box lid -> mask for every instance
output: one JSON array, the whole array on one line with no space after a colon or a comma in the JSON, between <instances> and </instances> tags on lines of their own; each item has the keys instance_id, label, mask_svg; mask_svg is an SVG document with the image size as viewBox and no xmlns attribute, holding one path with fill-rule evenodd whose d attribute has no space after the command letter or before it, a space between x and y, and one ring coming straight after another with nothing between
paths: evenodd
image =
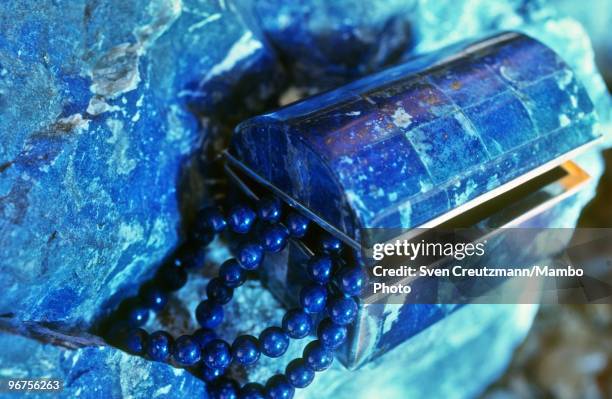
<instances>
[{"instance_id":1,"label":"box lid","mask_svg":"<svg viewBox=\"0 0 612 399\"><path fill-rule=\"evenodd\" d=\"M359 241L359 228L401 227L409 228L433 225L486 199L515 186L531 175L535 176L561 163L599 136L593 105L584 88L564 61L545 45L523 34L510 32L468 45L459 45L367 77L340 88L292 104L270 113L247 120L236 128L228 153L230 163L272 189L291 203L303 208L326 228L348 239Z\"/></svg>"}]
</instances>

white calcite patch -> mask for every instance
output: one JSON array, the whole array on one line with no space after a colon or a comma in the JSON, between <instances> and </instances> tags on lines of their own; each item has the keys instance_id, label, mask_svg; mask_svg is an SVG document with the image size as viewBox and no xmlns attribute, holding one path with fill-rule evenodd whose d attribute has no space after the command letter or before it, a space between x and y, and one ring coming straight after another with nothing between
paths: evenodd
<instances>
[{"instance_id":1,"label":"white calcite patch","mask_svg":"<svg viewBox=\"0 0 612 399\"><path fill-rule=\"evenodd\" d=\"M559 123L561 127L565 127L569 125L571 121L569 117L567 115L563 114L559 115Z\"/></svg>"},{"instance_id":2,"label":"white calcite patch","mask_svg":"<svg viewBox=\"0 0 612 399\"><path fill-rule=\"evenodd\" d=\"M153 227L150 232L147 241L147 245L159 248L163 247L167 236L169 235L171 229L166 219L164 218L157 218L153 224Z\"/></svg>"},{"instance_id":3,"label":"white calcite patch","mask_svg":"<svg viewBox=\"0 0 612 399\"><path fill-rule=\"evenodd\" d=\"M140 242L144 236L144 232L143 228L140 224L136 223L129 224L127 223L121 223L118 230L118 237L121 242L123 250L127 249L132 244Z\"/></svg>"},{"instance_id":4,"label":"white calcite patch","mask_svg":"<svg viewBox=\"0 0 612 399\"><path fill-rule=\"evenodd\" d=\"M186 111L177 105L175 104L171 104L167 113L167 122L169 127L166 132L166 138L171 142L177 143L180 145L179 149L182 154L188 154L192 149L190 144L187 139L192 132L184 126L183 120L186 116Z\"/></svg>"},{"instance_id":5,"label":"white calcite patch","mask_svg":"<svg viewBox=\"0 0 612 399\"><path fill-rule=\"evenodd\" d=\"M565 69L559 75L557 79L559 89L564 91L571 84L573 79L573 74L571 70Z\"/></svg>"},{"instance_id":6,"label":"white calcite patch","mask_svg":"<svg viewBox=\"0 0 612 399\"><path fill-rule=\"evenodd\" d=\"M385 306L384 319L382 331L383 335L384 334L390 331L393 327L395 323L398 319L403 306L398 303L403 301L402 294L397 295L391 295L389 299L389 303ZM397 304L393 303L393 301L397 301ZM395 299L392 298L395 297Z\"/></svg>"},{"instance_id":7,"label":"white calcite patch","mask_svg":"<svg viewBox=\"0 0 612 399\"><path fill-rule=\"evenodd\" d=\"M173 385L169 384L159 388L154 392L153 397L154 398L163 395L167 395L170 391Z\"/></svg>"},{"instance_id":8,"label":"white calcite patch","mask_svg":"<svg viewBox=\"0 0 612 399\"><path fill-rule=\"evenodd\" d=\"M471 180L467 182L465 189L462 194L457 194L455 197L455 203L458 204L462 204L466 202L470 199L472 195L478 187L478 185L475 181Z\"/></svg>"},{"instance_id":9,"label":"white calcite patch","mask_svg":"<svg viewBox=\"0 0 612 399\"><path fill-rule=\"evenodd\" d=\"M402 107L396 109L392 115L392 118L393 122L397 127L404 128L408 127L411 123L412 122L412 118Z\"/></svg>"},{"instance_id":10,"label":"white calcite patch","mask_svg":"<svg viewBox=\"0 0 612 399\"><path fill-rule=\"evenodd\" d=\"M72 130L76 131L77 133L87 129L89 126L90 121L88 119L84 119L80 113L77 113L64 118L58 119L57 123L64 125Z\"/></svg>"},{"instance_id":11,"label":"white calcite patch","mask_svg":"<svg viewBox=\"0 0 612 399\"><path fill-rule=\"evenodd\" d=\"M92 84L90 90L96 95L108 98L115 98L122 94L136 89L141 80L138 66L139 58L141 54L141 48L139 44L123 43L114 47L100 59L93 69L91 73Z\"/></svg>"},{"instance_id":12,"label":"white calcite patch","mask_svg":"<svg viewBox=\"0 0 612 399\"><path fill-rule=\"evenodd\" d=\"M372 212L362 200L360 196L352 190L347 190L345 194L348 202L354 210L363 215L367 218L374 216Z\"/></svg>"},{"instance_id":13,"label":"white calcite patch","mask_svg":"<svg viewBox=\"0 0 612 399\"><path fill-rule=\"evenodd\" d=\"M114 145L113 155L107 162L110 168L114 168L115 172L120 175L127 175L136 167L137 163L135 160L128 157L127 153L129 146L129 139L128 135L124 130L124 126L122 121L115 119L108 119L107 124L111 132L111 136L107 141L107 143Z\"/></svg>"},{"instance_id":14,"label":"white calcite patch","mask_svg":"<svg viewBox=\"0 0 612 399\"><path fill-rule=\"evenodd\" d=\"M108 104L102 97L97 96L93 96L90 100L86 112L89 114L95 116L101 114L105 112L113 112L121 110L120 106L112 105Z\"/></svg>"},{"instance_id":15,"label":"white calcite patch","mask_svg":"<svg viewBox=\"0 0 612 399\"><path fill-rule=\"evenodd\" d=\"M411 216L412 218L412 207L410 202L406 200L406 202L399 206L398 209L400 215L400 219L401 227L403 228L407 228L412 227L411 225L412 221Z\"/></svg>"},{"instance_id":16,"label":"white calcite patch","mask_svg":"<svg viewBox=\"0 0 612 399\"><path fill-rule=\"evenodd\" d=\"M169 2L163 1L152 1L148 7L152 18L151 23L134 28L133 33L137 40L135 43L127 42L121 43L113 47L100 57L88 73L92 81L90 90L93 94L88 107L88 113L94 115L113 110L106 105L104 100L116 98L123 94L136 89L141 81L139 66L140 58L146 51L174 22L180 16L182 9L182 0L174 0Z\"/></svg>"},{"instance_id":17,"label":"white calcite patch","mask_svg":"<svg viewBox=\"0 0 612 399\"><path fill-rule=\"evenodd\" d=\"M206 82L212 78L228 71L232 70L236 63L254 53L258 50L262 48L262 42L255 38L252 32L248 31L242 35L240 39L230 48L225 58L219 63L212 68L210 70L202 80L202 82Z\"/></svg>"},{"instance_id":18,"label":"white calcite patch","mask_svg":"<svg viewBox=\"0 0 612 399\"><path fill-rule=\"evenodd\" d=\"M192 25L188 28L188 32L192 32L198 29L200 29L210 23L220 19L222 14L218 13L214 13L216 14L209 15L203 19L196 23Z\"/></svg>"}]
</instances>

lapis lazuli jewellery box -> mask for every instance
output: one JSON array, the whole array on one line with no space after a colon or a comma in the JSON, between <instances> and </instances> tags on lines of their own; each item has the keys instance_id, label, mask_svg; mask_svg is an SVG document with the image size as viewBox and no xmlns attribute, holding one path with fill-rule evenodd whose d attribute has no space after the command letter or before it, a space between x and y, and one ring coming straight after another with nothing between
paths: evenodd
<instances>
[{"instance_id":1,"label":"lapis lazuli jewellery box","mask_svg":"<svg viewBox=\"0 0 612 399\"><path fill-rule=\"evenodd\" d=\"M354 82L346 86L290 105L273 112L247 120L238 126L226 155L226 170L245 194L256 197L271 191L359 253L362 228L404 228L433 227L456 220L468 211L484 204L495 209L484 218L472 218L468 223L490 226L552 226L555 222L555 209L568 205L588 176L570 159L599 137L592 101L567 64L546 46L523 34L505 33L472 44L456 46ZM434 323L441 322L454 306L370 304L365 301L340 358L348 368L355 368L395 347ZM283 252L266 258L264 282L288 306L294 303L304 275L303 262L312 251L306 244L291 242Z\"/></svg>"}]
</instances>

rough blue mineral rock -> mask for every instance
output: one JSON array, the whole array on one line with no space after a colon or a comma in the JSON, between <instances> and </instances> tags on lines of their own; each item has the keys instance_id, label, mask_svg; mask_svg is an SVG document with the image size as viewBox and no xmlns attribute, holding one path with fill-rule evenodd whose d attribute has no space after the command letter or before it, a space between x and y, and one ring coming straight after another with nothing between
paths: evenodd
<instances>
[{"instance_id":1,"label":"rough blue mineral rock","mask_svg":"<svg viewBox=\"0 0 612 399\"><path fill-rule=\"evenodd\" d=\"M24 320L64 321L70 325L81 323L85 329L97 313L105 311L103 304L117 292L140 281L177 242L184 202L191 201L188 193L178 192L184 175L197 175L189 158L207 134L208 120L201 128L191 110L221 119L220 110L241 100L240 113L253 112L272 96L279 81L273 55L236 10L223 2L158 0L152 1L83 1L60 2L47 0L37 2L13 1L0 5L0 245L3 249L0 261L1 280L0 312Z\"/></svg>"},{"instance_id":2,"label":"rough blue mineral rock","mask_svg":"<svg viewBox=\"0 0 612 399\"><path fill-rule=\"evenodd\" d=\"M337 1L315 0L303 2L282 2L266 0L252 1L255 15L260 19L262 28L272 44L280 50L288 64L297 84L309 86L328 87L336 85L377 70L398 58L411 45L411 22L409 16L416 2L411 0L378 1L374 0L343 0Z\"/></svg>"},{"instance_id":3,"label":"rough blue mineral rock","mask_svg":"<svg viewBox=\"0 0 612 399\"><path fill-rule=\"evenodd\" d=\"M89 346L67 351L60 347L41 343L27 338L0 333L0 345L3 349L1 355L0 378L49 378L58 379L63 382L63 389L58 396L64 398L126 398L130 397L149 398L179 398L188 397L207 398L203 382L187 371L176 369L167 364L149 361L120 351L111 347ZM41 392L26 396L45 398L59 394ZM8 397L16 397L14 393L2 393Z\"/></svg>"}]
</instances>

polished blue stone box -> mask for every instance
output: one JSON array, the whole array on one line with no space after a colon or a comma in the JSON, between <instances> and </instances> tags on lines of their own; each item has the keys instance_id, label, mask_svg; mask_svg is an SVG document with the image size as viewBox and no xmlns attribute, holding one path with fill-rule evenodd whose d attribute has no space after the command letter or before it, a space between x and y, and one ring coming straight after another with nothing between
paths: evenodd
<instances>
[{"instance_id":1,"label":"polished blue stone box","mask_svg":"<svg viewBox=\"0 0 612 399\"><path fill-rule=\"evenodd\" d=\"M249 120L238 126L229 153L249 170L350 238L358 240L358 229L365 227L417 227L552 160L596 138L593 106L584 89L564 62L548 48L527 36L509 33L471 46L427 68L409 63L377 74L346 86Z\"/></svg>"},{"instance_id":2,"label":"polished blue stone box","mask_svg":"<svg viewBox=\"0 0 612 399\"><path fill-rule=\"evenodd\" d=\"M599 137L593 104L572 71L559 56L538 41L519 33L505 33L474 43L457 45L432 55L381 72L336 89L246 121L237 127L227 156L229 169L248 193L250 185L269 189L354 248L358 260L363 228L412 228L437 226L560 165ZM354 329L343 360L348 367L356 367L394 347L455 310L456 305L384 305L362 305L360 321ZM267 285L284 301L291 302L302 277L301 265L310 250L293 242L284 252L267 260ZM570 188L559 181L538 187L536 191L549 194L562 186L561 199L548 198L550 207L571 206ZM550 225L558 214L550 211L530 214L541 228ZM529 203L533 196L527 196L516 204L507 204L505 208L534 209L543 202ZM499 215L488 218L490 225L507 225L513 218L519 226L529 222L515 215L501 223ZM564 164L565 175L573 173L575 168Z\"/></svg>"}]
</instances>

